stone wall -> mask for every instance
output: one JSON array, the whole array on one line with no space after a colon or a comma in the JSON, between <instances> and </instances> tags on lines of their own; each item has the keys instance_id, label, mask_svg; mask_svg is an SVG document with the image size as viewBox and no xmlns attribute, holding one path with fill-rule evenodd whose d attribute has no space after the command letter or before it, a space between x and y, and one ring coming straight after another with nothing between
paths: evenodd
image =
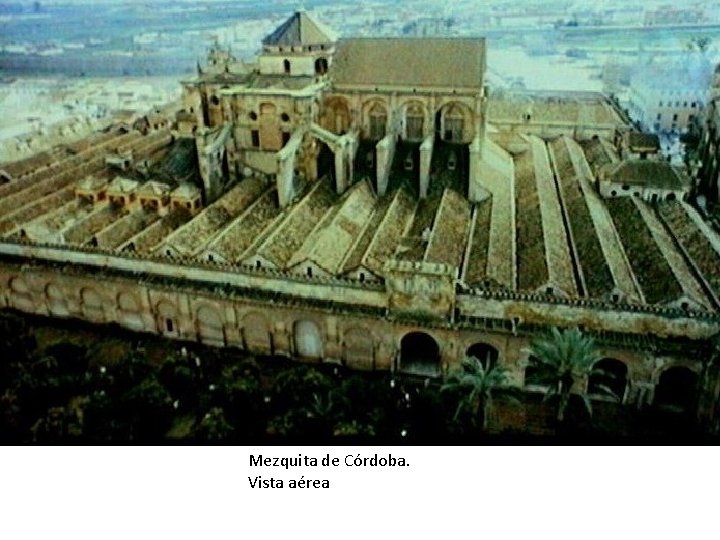
<instances>
[{"instance_id":1,"label":"stone wall","mask_svg":"<svg viewBox=\"0 0 720 540\"><path fill-rule=\"evenodd\" d=\"M530 320L519 320L518 302L484 299L489 308L482 312L495 311L496 318L460 317L453 323L440 320L392 316L380 309L348 305L318 305L295 296L268 300L255 297L252 290L244 292L199 285L182 279L171 283L150 277L140 278L112 273L101 276L102 282L79 266L53 267L46 264L0 262L0 306L40 315L61 318L76 318L99 324L114 323L134 331L152 333L179 340L196 341L207 345L234 347L262 355L293 357L302 361L340 363L357 370L395 370L400 367L404 338L419 333L431 337L438 346L439 357L432 373L437 375L460 363L471 346L479 343L497 350L499 364L506 368L514 385L522 386L529 361L528 347L538 331ZM694 354L674 347L650 346L640 340L636 346L630 339L625 345L599 341L600 356L618 360L628 367L628 382L624 402L647 402L663 370L676 365L684 366L699 374L702 370L702 358L683 357ZM537 312L538 320L564 322L576 321L570 307L547 306L542 314ZM697 328L686 327L687 333L697 338L718 330L717 325L695 321ZM618 329L639 324L640 315L616 315ZM464 311L480 307L461 295L458 299ZM302 293L303 286L287 282L286 293ZM363 291L370 298L381 291Z\"/></svg>"}]
</instances>

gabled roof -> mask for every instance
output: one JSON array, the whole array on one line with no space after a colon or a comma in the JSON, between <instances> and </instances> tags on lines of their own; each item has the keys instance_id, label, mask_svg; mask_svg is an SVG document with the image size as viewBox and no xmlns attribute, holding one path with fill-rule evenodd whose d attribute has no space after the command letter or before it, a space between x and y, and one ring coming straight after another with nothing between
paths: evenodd
<instances>
[{"instance_id":1,"label":"gabled roof","mask_svg":"<svg viewBox=\"0 0 720 540\"><path fill-rule=\"evenodd\" d=\"M144 183L137 191L139 195L152 196L158 196L158 197L166 195L170 192L170 188L167 184L156 181L151 180Z\"/></svg>"},{"instance_id":2,"label":"gabled roof","mask_svg":"<svg viewBox=\"0 0 720 540\"><path fill-rule=\"evenodd\" d=\"M293 15L277 28L263 39L262 44L269 46L297 46L323 44L327 44L336 41L337 35L332 31L316 20L304 11L297 11Z\"/></svg>"},{"instance_id":3,"label":"gabled roof","mask_svg":"<svg viewBox=\"0 0 720 540\"><path fill-rule=\"evenodd\" d=\"M485 40L481 38L349 38L339 42L329 74L335 85L348 85L436 87L481 88L483 84L485 65Z\"/></svg>"},{"instance_id":4,"label":"gabled roof","mask_svg":"<svg viewBox=\"0 0 720 540\"><path fill-rule=\"evenodd\" d=\"M613 164L609 164L604 167L605 173L604 178L611 182L655 188L674 190L680 190L688 188L687 183L673 166L664 160L628 160Z\"/></svg>"},{"instance_id":5,"label":"gabled roof","mask_svg":"<svg viewBox=\"0 0 720 540\"><path fill-rule=\"evenodd\" d=\"M135 191L140 183L134 180L118 176L117 175L110 183L108 187L108 192L117 193L129 193Z\"/></svg>"},{"instance_id":6,"label":"gabled roof","mask_svg":"<svg viewBox=\"0 0 720 540\"><path fill-rule=\"evenodd\" d=\"M173 198L194 200L192 199L196 198L200 194L200 190L195 186L191 184L185 183L181 183L177 188L172 191L171 195Z\"/></svg>"},{"instance_id":7,"label":"gabled roof","mask_svg":"<svg viewBox=\"0 0 720 540\"><path fill-rule=\"evenodd\" d=\"M106 187L108 182L105 178L99 178L92 175L86 177L79 181L76 185L76 189L82 191L96 191Z\"/></svg>"},{"instance_id":8,"label":"gabled roof","mask_svg":"<svg viewBox=\"0 0 720 540\"><path fill-rule=\"evenodd\" d=\"M632 131L625 134L628 147L632 150L655 151L659 151L660 148L659 135Z\"/></svg>"}]
</instances>

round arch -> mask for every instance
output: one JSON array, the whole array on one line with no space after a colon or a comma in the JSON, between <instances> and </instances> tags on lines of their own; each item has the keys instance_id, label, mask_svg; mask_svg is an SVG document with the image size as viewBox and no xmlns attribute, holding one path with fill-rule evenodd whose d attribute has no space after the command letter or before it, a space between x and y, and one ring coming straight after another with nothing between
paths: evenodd
<instances>
[{"instance_id":1,"label":"round arch","mask_svg":"<svg viewBox=\"0 0 720 540\"><path fill-rule=\"evenodd\" d=\"M324 57L320 57L315 60L315 71L316 75L325 75L328 70L328 59Z\"/></svg>"},{"instance_id":2,"label":"round arch","mask_svg":"<svg viewBox=\"0 0 720 540\"><path fill-rule=\"evenodd\" d=\"M300 320L293 323L295 352L298 357L320 359L323 355L323 346L321 334L318 326L314 321L308 320Z\"/></svg>"},{"instance_id":3,"label":"round arch","mask_svg":"<svg viewBox=\"0 0 720 540\"><path fill-rule=\"evenodd\" d=\"M158 328L163 335L171 336L175 336L179 334L179 323L177 315L178 311L175 305L166 300L162 300L155 306L155 312L158 323Z\"/></svg>"},{"instance_id":4,"label":"round arch","mask_svg":"<svg viewBox=\"0 0 720 540\"><path fill-rule=\"evenodd\" d=\"M404 139L412 141L419 141L425 138L425 124L427 120L427 110L424 104L416 100L405 102L402 109L403 113Z\"/></svg>"},{"instance_id":5,"label":"round arch","mask_svg":"<svg viewBox=\"0 0 720 540\"><path fill-rule=\"evenodd\" d=\"M661 372L655 389L654 402L657 405L681 411L689 411L694 405L696 401L699 378L698 374L686 366L672 366Z\"/></svg>"},{"instance_id":6,"label":"round arch","mask_svg":"<svg viewBox=\"0 0 720 540\"><path fill-rule=\"evenodd\" d=\"M621 402L625 401L624 400L628 384L628 369L626 364L619 360L612 358L603 358L594 364L593 370L588 379L588 393L595 396L612 397Z\"/></svg>"},{"instance_id":7,"label":"round arch","mask_svg":"<svg viewBox=\"0 0 720 540\"><path fill-rule=\"evenodd\" d=\"M325 100L323 104L322 113L320 117L320 123L322 127L335 134L341 135L349 131L351 124L351 116L349 103L345 98L339 97L332 97Z\"/></svg>"},{"instance_id":8,"label":"round arch","mask_svg":"<svg viewBox=\"0 0 720 540\"><path fill-rule=\"evenodd\" d=\"M134 330L140 330L144 329L144 325L142 316L140 312L140 303L135 295L129 292L123 291L118 294L116 299L117 303L117 322L123 326L127 327Z\"/></svg>"},{"instance_id":9,"label":"round arch","mask_svg":"<svg viewBox=\"0 0 720 540\"><path fill-rule=\"evenodd\" d=\"M101 294L91 287L86 287L80 290L80 297L83 314L89 319L95 321L100 321L104 320L104 300Z\"/></svg>"},{"instance_id":10,"label":"round arch","mask_svg":"<svg viewBox=\"0 0 720 540\"><path fill-rule=\"evenodd\" d=\"M216 308L209 306L201 306L196 313L196 320L198 337L201 342L206 342L214 344L224 344L225 340L224 331L224 324L220 313Z\"/></svg>"},{"instance_id":11,"label":"round arch","mask_svg":"<svg viewBox=\"0 0 720 540\"><path fill-rule=\"evenodd\" d=\"M118 294L116 299L118 308L123 311L139 312L139 302L137 298L134 294L124 291Z\"/></svg>"},{"instance_id":12,"label":"round arch","mask_svg":"<svg viewBox=\"0 0 720 540\"><path fill-rule=\"evenodd\" d=\"M371 369L374 365L374 339L372 334L368 329L360 328L352 328L345 331L343 337L343 358L347 366L354 369Z\"/></svg>"},{"instance_id":13,"label":"round arch","mask_svg":"<svg viewBox=\"0 0 720 540\"><path fill-rule=\"evenodd\" d=\"M248 350L264 353L272 354L272 338L270 330L270 324L265 316L256 312L250 312L243 317L241 321L241 332L244 346Z\"/></svg>"},{"instance_id":14,"label":"round arch","mask_svg":"<svg viewBox=\"0 0 720 540\"><path fill-rule=\"evenodd\" d=\"M440 370L440 365L441 359L440 352L440 348L437 342L430 334L424 332L416 331L404 335L401 340L400 347L399 370L424 375L437 375Z\"/></svg>"},{"instance_id":15,"label":"round arch","mask_svg":"<svg viewBox=\"0 0 720 540\"><path fill-rule=\"evenodd\" d=\"M457 101L453 101L444 104L437 110L435 118L435 127L436 133L442 141L454 143L467 143L471 142L474 136L474 114L470 108L466 105Z\"/></svg>"},{"instance_id":16,"label":"round arch","mask_svg":"<svg viewBox=\"0 0 720 540\"><path fill-rule=\"evenodd\" d=\"M26 281L21 277L12 277L8 283L8 287L11 292L19 294L26 294L30 292L30 289Z\"/></svg>"},{"instance_id":17,"label":"round arch","mask_svg":"<svg viewBox=\"0 0 720 540\"><path fill-rule=\"evenodd\" d=\"M481 342L476 342L468 347L465 354L468 357L473 357L479 360L485 370L489 370L496 366L499 358L499 351L493 346L487 343Z\"/></svg>"},{"instance_id":18,"label":"round arch","mask_svg":"<svg viewBox=\"0 0 720 540\"><path fill-rule=\"evenodd\" d=\"M9 294L9 298L13 306L20 310L28 312L35 311L35 305L30 288L26 280L21 277L13 277L8 281Z\"/></svg>"},{"instance_id":19,"label":"round arch","mask_svg":"<svg viewBox=\"0 0 720 540\"><path fill-rule=\"evenodd\" d=\"M388 115L388 108L385 103L378 99L374 99L366 103L364 107L364 124L366 128L366 133L367 137L373 140L380 140L385 137L387 131Z\"/></svg>"},{"instance_id":20,"label":"round arch","mask_svg":"<svg viewBox=\"0 0 720 540\"><path fill-rule=\"evenodd\" d=\"M49 311L54 315L59 316L65 316L69 315L69 310L66 296L60 288L55 283L48 283L45 288L45 294L47 301Z\"/></svg>"}]
</instances>

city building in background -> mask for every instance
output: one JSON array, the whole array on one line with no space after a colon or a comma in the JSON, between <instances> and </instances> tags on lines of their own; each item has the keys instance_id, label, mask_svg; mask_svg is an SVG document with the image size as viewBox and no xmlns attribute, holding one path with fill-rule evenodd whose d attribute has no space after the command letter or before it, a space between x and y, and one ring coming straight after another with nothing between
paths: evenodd
<instances>
[{"instance_id":1,"label":"city building in background","mask_svg":"<svg viewBox=\"0 0 720 540\"><path fill-rule=\"evenodd\" d=\"M629 100L629 112L632 119L640 124L644 130L656 133L672 133L677 134L686 133L702 115L709 98L712 66L706 56L698 52L692 52L672 61L663 58L640 63L631 74Z\"/></svg>"}]
</instances>

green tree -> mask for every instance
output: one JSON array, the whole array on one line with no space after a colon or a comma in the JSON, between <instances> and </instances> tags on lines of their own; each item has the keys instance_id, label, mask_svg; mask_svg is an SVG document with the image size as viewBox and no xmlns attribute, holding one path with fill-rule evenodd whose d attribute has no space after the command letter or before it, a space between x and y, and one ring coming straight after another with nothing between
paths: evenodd
<instances>
[{"instance_id":1,"label":"green tree","mask_svg":"<svg viewBox=\"0 0 720 540\"><path fill-rule=\"evenodd\" d=\"M584 388L579 388L577 383L586 379L592 372L592 367L599 359L594 340L590 337L585 335L577 328L561 331L554 327L549 336L535 340L531 343L529 353L538 360L541 373L539 378L550 387L544 399L553 399L557 400L556 419L561 424L565 419L565 415L571 395L576 395L581 398L589 414L592 414L592 407L588 396Z\"/></svg>"},{"instance_id":2,"label":"green tree","mask_svg":"<svg viewBox=\"0 0 720 540\"><path fill-rule=\"evenodd\" d=\"M224 410L220 407L213 407L203 417L195 431L195 436L202 440L210 442L227 442L234 434L235 429L228 421L225 415Z\"/></svg>"},{"instance_id":3,"label":"green tree","mask_svg":"<svg viewBox=\"0 0 720 540\"><path fill-rule=\"evenodd\" d=\"M482 362L475 357L465 357L460 366L451 370L445 382L441 388L441 392L452 392L458 394L460 398L453 420L457 420L463 411L470 412L473 423L483 430L487 427L488 417L493 404L493 394L499 390L509 388L507 372L504 368L497 366L484 366Z\"/></svg>"}]
</instances>

